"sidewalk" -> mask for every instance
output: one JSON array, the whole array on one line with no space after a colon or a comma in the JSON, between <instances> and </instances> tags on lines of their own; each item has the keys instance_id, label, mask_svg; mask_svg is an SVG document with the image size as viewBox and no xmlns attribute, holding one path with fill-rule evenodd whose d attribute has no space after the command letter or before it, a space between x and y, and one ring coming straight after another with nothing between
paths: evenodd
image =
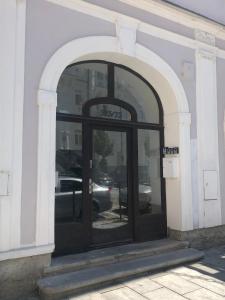
<instances>
[{"instance_id":1,"label":"sidewalk","mask_svg":"<svg viewBox=\"0 0 225 300\"><path fill-rule=\"evenodd\" d=\"M202 261L189 265L176 268L157 274L146 274L145 276L130 280L120 282L115 285L79 296L71 298L69 300L142 300L146 299L155 300L182 300L186 299L197 300L220 300L225 299L225 245L220 247L215 248L205 251L205 257Z\"/></svg>"}]
</instances>

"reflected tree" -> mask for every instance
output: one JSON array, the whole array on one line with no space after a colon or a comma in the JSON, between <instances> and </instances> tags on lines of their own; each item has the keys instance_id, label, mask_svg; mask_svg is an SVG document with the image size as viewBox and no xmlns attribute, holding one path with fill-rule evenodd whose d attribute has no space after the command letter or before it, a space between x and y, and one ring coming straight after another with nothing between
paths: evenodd
<instances>
[{"instance_id":1,"label":"reflected tree","mask_svg":"<svg viewBox=\"0 0 225 300\"><path fill-rule=\"evenodd\" d=\"M95 133L94 138L94 149L95 153L102 157L99 163L99 167L103 172L107 172L107 162L106 158L112 154L113 152L113 143L110 138L108 134L105 131L99 130Z\"/></svg>"}]
</instances>

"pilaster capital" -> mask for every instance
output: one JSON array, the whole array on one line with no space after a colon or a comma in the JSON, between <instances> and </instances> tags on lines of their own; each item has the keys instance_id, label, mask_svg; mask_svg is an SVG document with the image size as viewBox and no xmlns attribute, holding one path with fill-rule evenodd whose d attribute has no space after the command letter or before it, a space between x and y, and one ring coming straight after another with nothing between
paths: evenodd
<instances>
[{"instance_id":1,"label":"pilaster capital","mask_svg":"<svg viewBox=\"0 0 225 300\"><path fill-rule=\"evenodd\" d=\"M196 52L198 58L201 58L209 60L213 62L216 62L216 49L203 48L201 47L197 49Z\"/></svg>"},{"instance_id":2,"label":"pilaster capital","mask_svg":"<svg viewBox=\"0 0 225 300\"><path fill-rule=\"evenodd\" d=\"M48 106L56 107L57 105L57 93L52 91L45 90L39 89L38 92L38 105L42 107L50 107Z\"/></svg>"}]
</instances>

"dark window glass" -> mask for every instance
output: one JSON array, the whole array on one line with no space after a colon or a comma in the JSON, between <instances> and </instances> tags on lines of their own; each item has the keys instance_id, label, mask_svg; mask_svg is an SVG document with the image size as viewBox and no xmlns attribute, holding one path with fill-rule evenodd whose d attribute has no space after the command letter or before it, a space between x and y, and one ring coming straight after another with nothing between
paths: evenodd
<instances>
[{"instance_id":1,"label":"dark window glass","mask_svg":"<svg viewBox=\"0 0 225 300\"><path fill-rule=\"evenodd\" d=\"M78 115L82 115L82 107L85 102L93 98L106 97L108 93L107 89L108 85L107 64L99 63L85 63L83 64L73 65L66 68L60 78L57 90L58 99L57 110L58 112Z\"/></svg>"},{"instance_id":2,"label":"dark window glass","mask_svg":"<svg viewBox=\"0 0 225 300\"><path fill-rule=\"evenodd\" d=\"M136 109L138 121L142 122L155 123L159 123L159 112L158 103L155 96L153 92L147 84L142 80L136 76L132 73L124 69L115 66L115 97L128 103Z\"/></svg>"},{"instance_id":3,"label":"dark window glass","mask_svg":"<svg viewBox=\"0 0 225 300\"><path fill-rule=\"evenodd\" d=\"M56 172L55 211L56 221L61 222L80 222L82 217L83 188L82 185L82 138L81 123L74 123L59 121L57 121L56 132Z\"/></svg>"},{"instance_id":4,"label":"dark window glass","mask_svg":"<svg viewBox=\"0 0 225 300\"><path fill-rule=\"evenodd\" d=\"M127 137L126 132L111 131L105 130L94 130L93 135L93 165L92 172L94 185L93 186L93 195L92 199L93 203L93 207L97 207L93 212L93 229L115 229L119 227L124 228L126 235L128 228L128 204L127 185L128 187L127 178Z\"/></svg>"},{"instance_id":5,"label":"dark window glass","mask_svg":"<svg viewBox=\"0 0 225 300\"><path fill-rule=\"evenodd\" d=\"M93 105L90 110L90 116L117 120L125 120L129 121L131 120L131 116L130 112L126 110L119 106L110 104L96 104L98 105Z\"/></svg>"},{"instance_id":6,"label":"dark window glass","mask_svg":"<svg viewBox=\"0 0 225 300\"><path fill-rule=\"evenodd\" d=\"M159 131L150 130L142 129L138 129L138 185L138 190L139 210L140 214L154 214L161 213L161 185L160 162L160 135Z\"/></svg>"}]
</instances>

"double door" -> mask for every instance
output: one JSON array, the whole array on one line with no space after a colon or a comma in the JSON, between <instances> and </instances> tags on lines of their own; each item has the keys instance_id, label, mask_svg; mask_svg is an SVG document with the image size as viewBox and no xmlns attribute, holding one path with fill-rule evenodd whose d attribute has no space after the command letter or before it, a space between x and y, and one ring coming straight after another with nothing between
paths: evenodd
<instances>
[{"instance_id":1,"label":"double door","mask_svg":"<svg viewBox=\"0 0 225 300\"><path fill-rule=\"evenodd\" d=\"M164 191L162 178L161 157L161 146L160 132L155 130L137 129L127 126L110 125L94 122L78 123L57 120L56 150L56 183L55 206L55 255L59 255L85 251L89 249L102 247L135 241L144 241L164 237L166 233L166 222L165 203L163 195Z\"/></svg>"}]
</instances>

